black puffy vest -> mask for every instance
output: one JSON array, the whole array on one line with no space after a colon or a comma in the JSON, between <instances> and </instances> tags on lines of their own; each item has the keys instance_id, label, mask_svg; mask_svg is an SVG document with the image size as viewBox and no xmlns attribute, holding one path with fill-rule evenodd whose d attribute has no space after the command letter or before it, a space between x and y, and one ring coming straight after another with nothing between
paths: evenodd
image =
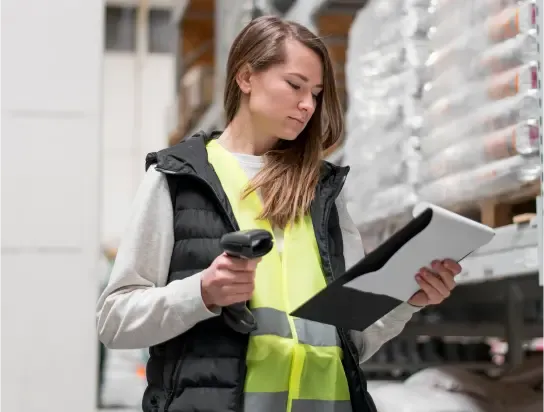
<instances>
[{"instance_id":1,"label":"black puffy vest","mask_svg":"<svg viewBox=\"0 0 544 412\"><path fill-rule=\"evenodd\" d=\"M243 412L243 393L246 371L245 359L249 337L232 331L219 316L199 323L184 334L151 348L147 369L148 386L143 397L143 412ZM222 252L219 242L222 235L239 229L226 195L212 166L207 161L206 142L218 136L219 132L208 135L201 132L172 147L146 156L146 168L156 163L156 169L167 176L174 209L174 242L168 282L188 277L208 267ZM321 177L311 209L311 215L327 283L345 271L342 237L335 202L349 170L324 162ZM345 355L344 364L349 384L353 410L359 412L375 412L375 407L367 391L365 378L359 367L357 351L346 330L339 330Z\"/></svg>"}]
</instances>

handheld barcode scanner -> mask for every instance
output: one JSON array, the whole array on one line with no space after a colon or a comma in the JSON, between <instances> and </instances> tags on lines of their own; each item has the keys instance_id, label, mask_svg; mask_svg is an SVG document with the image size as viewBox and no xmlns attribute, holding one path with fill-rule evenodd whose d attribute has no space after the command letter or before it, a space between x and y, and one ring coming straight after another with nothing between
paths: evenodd
<instances>
[{"instance_id":1,"label":"handheld barcode scanner","mask_svg":"<svg viewBox=\"0 0 544 412\"><path fill-rule=\"evenodd\" d=\"M226 234L221 238L220 244L226 254L233 257L249 259L259 258L269 253L273 246L273 239L272 234L265 230L256 229L240 231ZM257 324L253 315L244 302L240 302L223 308L223 315L226 323L234 330L240 333L247 334L257 329Z\"/></svg>"}]
</instances>

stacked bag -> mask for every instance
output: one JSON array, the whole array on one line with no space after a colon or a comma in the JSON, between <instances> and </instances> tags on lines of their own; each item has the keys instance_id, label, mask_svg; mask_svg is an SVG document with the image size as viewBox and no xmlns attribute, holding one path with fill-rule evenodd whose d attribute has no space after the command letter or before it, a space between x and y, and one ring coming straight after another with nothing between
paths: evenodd
<instances>
[{"instance_id":1,"label":"stacked bag","mask_svg":"<svg viewBox=\"0 0 544 412\"><path fill-rule=\"evenodd\" d=\"M541 172L538 146L540 106L539 102L537 8L537 0L373 0L357 14L351 27L347 53L346 78L349 97L344 161L352 166L352 174L346 186L349 208L363 233L371 233L404 216L418 200L425 200L448 207L511 191L526 183L537 180ZM370 248L382 242L377 238Z\"/></svg>"},{"instance_id":2,"label":"stacked bag","mask_svg":"<svg viewBox=\"0 0 544 412\"><path fill-rule=\"evenodd\" d=\"M432 51L426 64L426 82L422 96L424 124L420 145L422 160L419 171L419 194L423 199L448 206L514 190L524 183L538 179L540 173L538 120L541 110L539 104L537 10L536 0L487 0L483 1L463 0L436 0L430 14L431 26L428 37Z\"/></svg>"},{"instance_id":3,"label":"stacked bag","mask_svg":"<svg viewBox=\"0 0 544 412\"><path fill-rule=\"evenodd\" d=\"M420 98L423 86L422 77L424 66L430 52L427 32L429 0L381 0L371 2L355 16L349 33L346 69L346 82L349 96L346 120L346 140L343 160L353 168L346 185L346 194L351 214L367 238L365 244L374 246L382 240L373 236L374 222L388 218L402 216L417 203L416 185L418 173L419 155L417 150L422 123Z\"/></svg>"}]
</instances>

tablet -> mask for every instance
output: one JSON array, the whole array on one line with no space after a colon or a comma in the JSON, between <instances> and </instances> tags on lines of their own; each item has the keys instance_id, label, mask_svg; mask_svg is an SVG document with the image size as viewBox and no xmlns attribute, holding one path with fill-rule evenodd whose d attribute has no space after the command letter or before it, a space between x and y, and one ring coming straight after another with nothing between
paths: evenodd
<instances>
[{"instance_id":1,"label":"tablet","mask_svg":"<svg viewBox=\"0 0 544 412\"><path fill-rule=\"evenodd\" d=\"M381 245L365 257L317 294L291 313L293 316L328 324L347 329L364 330L400 304L410 299L420 288L414 277L422 267L429 266L433 260L442 260L448 258L461 262L465 257L492 240L495 232L489 227L432 204L420 202L413 210L413 219Z\"/></svg>"}]
</instances>

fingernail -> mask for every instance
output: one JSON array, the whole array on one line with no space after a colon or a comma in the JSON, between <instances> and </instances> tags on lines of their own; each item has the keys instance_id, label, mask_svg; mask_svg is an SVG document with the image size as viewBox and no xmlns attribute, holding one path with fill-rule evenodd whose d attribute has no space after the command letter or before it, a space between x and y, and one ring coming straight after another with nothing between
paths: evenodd
<instances>
[{"instance_id":1,"label":"fingernail","mask_svg":"<svg viewBox=\"0 0 544 412\"><path fill-rule=\"evenodd\" d=\"M422 280L422 276L419 274L416 275L416 280L422 281L420 280Z\"/></svg>"}]
</instances>

